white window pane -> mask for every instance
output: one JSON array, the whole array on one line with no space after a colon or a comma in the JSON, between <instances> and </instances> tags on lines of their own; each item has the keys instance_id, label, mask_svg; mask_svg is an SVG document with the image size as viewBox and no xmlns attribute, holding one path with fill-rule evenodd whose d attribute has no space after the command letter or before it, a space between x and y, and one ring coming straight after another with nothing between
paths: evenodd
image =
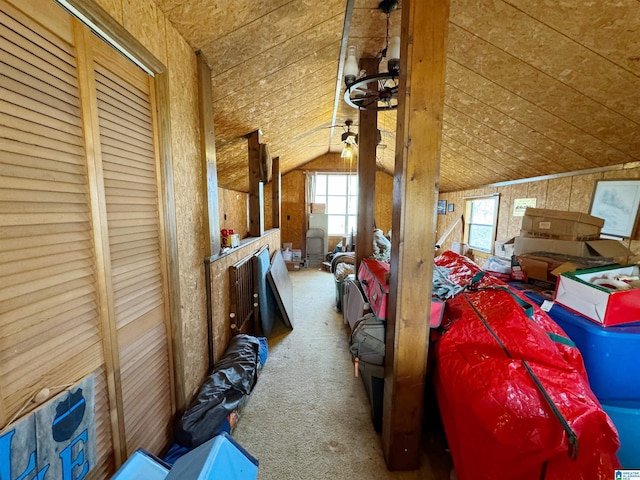
<instances>
[{"instance_id":1,"label":"white window pane","mask_svg":"<svg viewBox=\"0 0 640 480\"><path fill-rule=\"evenodd\" d=\"M326 212L329 214L341 214L343 215L347 213L347 196L330 196L326 198L328 202Z\"/></svg>"},{"instance_id":2,"label":"white window pane","mask_svg":"<svg viewBox=\"0 0 640 480\"><path fill-rule=\"evenodd\" d=\"M493 224L494 216L495 200L491 198L489 199L484 199L472 200L470 222L476 224L491 225Z\"/></svg>"},{"instance_id":3,"label":"white window pane","mask_svg":"<svg viewBox=\"0 0 640 480\"><path fill-rule=\"evenodd\" d=\"M354 235L357 231L357 215L349 215L348 218L348 229L346 233L348 234L353 233Z\"/></svg>"},{"instance_id":4,"label":"white window pane","mask_svg":"<svg viewBox=\"0 0 640 480\"><path fill-rule=\"evenodd\" d=\"M327 182L327 175L316 175L315 203L324 203L326 194Z\"/></svg>"},{"instance_id":5,"label":"white window pane","mask_svg":"<svg viewBox=\"0 0 640 480\"><path fill-rule=\"evenodd\" d=\"M358 211L358 198L356 197L351 196L348 198L348 202L347 213L351 215L357 215Z\"/></svg>"},{"instance_id":6,"label":"white window pane","mask_svg":"<svg viewBox=\"0 0 640 480\"><path fill-rule=\"evenodd\" d=\"M357 197L358 191L358 176L356 175L350 175L349 178L349 194L352 195L356 195Z\"/></svg>"},{"instance_id":7,"label":"white window pane","mask_svg":"<svg viewBox=\"0 0 640 480\"><path fill-rule=\"evenodd\" d=\"M345 215L328 215L328 235L345 235Z\"/></svg>"},{"instance_id":8,"label":"white window pane","mask_svg":"<svg viewBox=\"0 0 640 480\"><path fill-rule=\"evenodd\" d=\"M493 229L491 225L487 226L483 225L470 224L469 227L469 236L468 243L470 248L476 249L489 252L492 246L492 235Z\"/></svg>"},{"instance_id":9,"label":"white window pane","mask_svg":"<svg viewBox=\"0 0 640 480\"><path fill-rule=\"evenodd\" d=\"M328 195L346 195L347 191L347 176L343 175L329 175L328 178Z\"/></svg>"}]
</instances>

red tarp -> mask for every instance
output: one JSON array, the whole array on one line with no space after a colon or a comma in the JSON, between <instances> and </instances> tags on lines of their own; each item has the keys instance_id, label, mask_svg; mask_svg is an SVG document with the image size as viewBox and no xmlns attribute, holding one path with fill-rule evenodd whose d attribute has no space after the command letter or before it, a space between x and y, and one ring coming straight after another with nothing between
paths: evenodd
<instances>
[{"instance_id":1,"label":"red tarp","mask_svg":"<svg viewBox=\"0 0 640 480\"><path fill-rule=\"evenodd\" d=\"M538 480L542 479L565 480L610 479L619 464L615 455L619 445L616 429L590 389L581 355L562 330L539 307L530 305L527 312L516 298L526 301L525 297L490 275L486 275L470 288L448 300L443 321L445 332L435 345L436 362L435 385L439 404L457 475L460 480ZM452 270L449 279L456 285L468 285L481 269L467 258L448 251L436 258L436 264ZM577 450L570 445L572 433L577 438Z\"/></svg>"}]
</instances>

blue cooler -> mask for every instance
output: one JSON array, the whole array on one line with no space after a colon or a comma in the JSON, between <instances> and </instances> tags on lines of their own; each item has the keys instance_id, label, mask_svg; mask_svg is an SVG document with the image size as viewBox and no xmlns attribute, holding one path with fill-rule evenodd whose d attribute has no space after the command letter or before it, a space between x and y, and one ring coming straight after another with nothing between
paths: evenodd
<instances>
[{"instance_id":1,"label":"blue cooler","mask_svg":"<svg viewBox=\"0 0 640 480\"><path fill-rule=\"evenodd\" d=\"M136 451L125 463L112 478L112 480L256 480L258 472L258 461L247 452L225 432L206 442L178 459L170 469L165 463L143 450Z\"/></svg>"},{"instance_id":2,"label":"blue cooler","mask_svg":"<svg viewBox=\"0 0 640 480\"><path fill-rule=\"evenodd\" d=\"M569 310L558 304L554 304L548 314L565 332L574 342L582 355L592 391L601 402L612 404L619 401L634 401L640 403L640 368L636 367L640 350L640 324L620 326L605 327ZM529 292L525 292L526 296L539 305L546 299L539 295Z\"/></svg>"},{"instance_id":3,"label":"blue cooler","mask_svg":"<svg viewBox=\"0 0 640 480\"><path fill-rule=\"evenodd\" d=\"M633 401L625 402L621 401L610 404L602 403L602 407L609 416L615 425L618 431L621 445L617 454L623 468L628 469L640 470L640 401Z\"/></svg>"},{"instance_id":4,"label":"blue cooler","mask_svg":"<svg viewBox=\"0 0 640 480\"><path fill-rule=\"evenodd\" d=\"M132 454L111 479L114 480L135 480L139 479L152 480L164 480L169 472L169 467L156 457L142 449L139 449Z\"/></svg>"},{"instance_id":5,"label":"blue cooler","mask_svg":"<svg viewBox=\"0 0 640 480\"><path fill-rule=\"evenodd\" d=\"M196 448L177 460L167 475L166 480L256 480L258 472L258 461L242 448L231 436L224 432Z\"/></svg>"}]
</instances>

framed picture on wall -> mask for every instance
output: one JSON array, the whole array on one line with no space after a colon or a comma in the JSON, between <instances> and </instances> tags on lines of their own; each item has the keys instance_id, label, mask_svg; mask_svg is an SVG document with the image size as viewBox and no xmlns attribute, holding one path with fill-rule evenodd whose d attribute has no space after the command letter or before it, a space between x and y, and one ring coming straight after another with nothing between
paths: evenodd
<instances>
[{"instance_id":1,"label":"framed picture on wall","mask_svg":"<svg viewBox=\"0 0 640 480\"><path fill-rule=\"evenodd\" d=\"M600 234L622 238L630 238L634 232L637 220L640 203L640 180L598 180L596 184L591 203L590 214L606 220Z\"/></svg>"},{"instance_id":2,"label":"framed picture on wall","mask_svg":"<svg viewBox=\"0 0 640 480\"><path fill-rule=\"evenodd\" d=\"M447 210L447 201L445 200L438 200L437 207L437 214L440 215L445 215Z\"/></svg>"}]
</instances>

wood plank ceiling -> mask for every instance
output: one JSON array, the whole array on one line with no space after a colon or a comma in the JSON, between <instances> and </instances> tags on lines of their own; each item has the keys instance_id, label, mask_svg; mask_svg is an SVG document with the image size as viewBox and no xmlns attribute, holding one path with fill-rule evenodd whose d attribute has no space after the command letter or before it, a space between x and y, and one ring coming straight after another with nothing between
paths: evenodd
<instances>
[{"instance_id":1,"label":"wood plank ceiling","mask_svg":"<svg viewBox=\"0 0 640 480\"><path fill-rule=\"evenodd\" d=\"M492 183L640 161L640 0L593 1L575 0L451 0L440 188L444 191L468 189ZM238 190L248 191L246 134L260 128L273 156L280 156L284 173L330 151L340 151L342 127L328 128L352 118L357 124L358 111L347 106L342 99L344 83L338 93L336 87L347 0L189 0L156 0L159 6L195 50L201 49L212 66L219 185ZM359 56L374 56L384 46L386 17L377 7L380 0L355 0L349 24L348 45L357 45ZM395 112L380 113L381 145L378 149L378 165L391 174L395 152ZM399 34L401 11L391 13L391 34ZM339 99L334 119L334 108L337 94Z\"/></svg>"}]
</instances>

